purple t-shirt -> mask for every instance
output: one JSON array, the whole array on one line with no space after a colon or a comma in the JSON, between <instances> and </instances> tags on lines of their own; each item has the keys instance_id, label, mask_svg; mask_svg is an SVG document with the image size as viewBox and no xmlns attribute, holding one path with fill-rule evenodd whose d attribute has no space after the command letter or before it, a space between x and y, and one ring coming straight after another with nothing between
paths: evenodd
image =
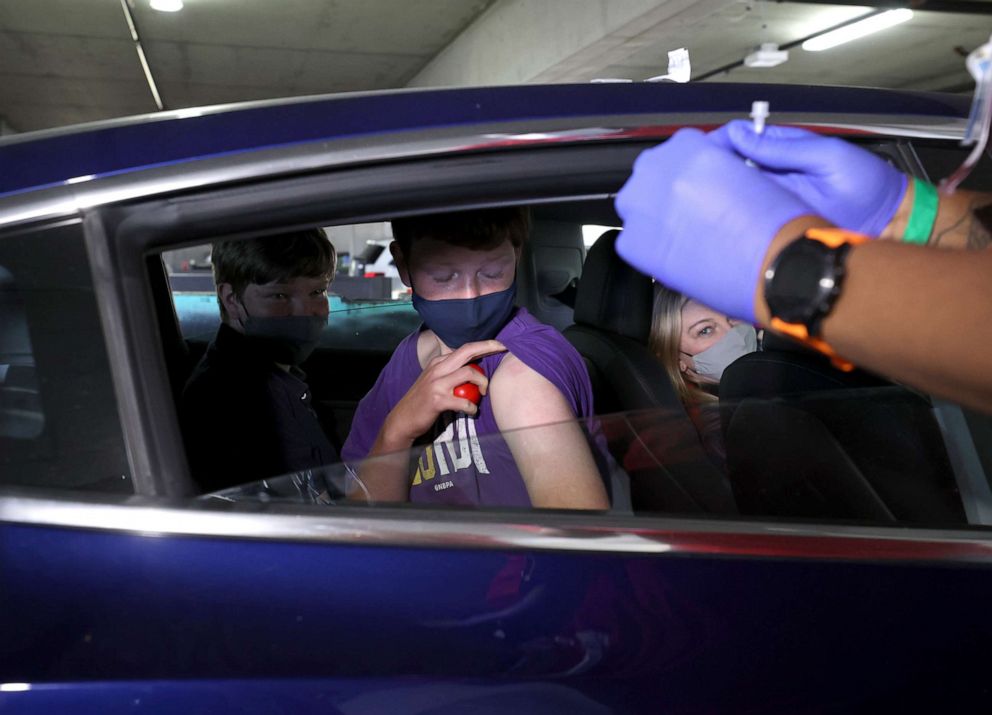
<instances>
[{"instance_id":1,"label":"purple t-shirt","mask_svg":"<svg viewBox=\"0 0 992 715\"><path fill-rule=\"evenodd\" d=\"M450 412L442 414L427 438L416 465L411 467L410 500L414 502L472 505L530 507L531 503L523 479L508 447L500 435L489 398L483 397L476 417ZM518 308L511 319L496 337L519 360L552 383L563 395L577 417L591 417L593 413L592 389L586 368L580 355L557 330L538 321L523 308ZM402 340L370 392L359 403L348 438L342 449L342 459L347 462L361 460L367 456L387 415L405 394L422 372L417 353L419 330ZM480 363L487 377L492 377L506 352L483 357Z\"/></svg>"}]
</instances>

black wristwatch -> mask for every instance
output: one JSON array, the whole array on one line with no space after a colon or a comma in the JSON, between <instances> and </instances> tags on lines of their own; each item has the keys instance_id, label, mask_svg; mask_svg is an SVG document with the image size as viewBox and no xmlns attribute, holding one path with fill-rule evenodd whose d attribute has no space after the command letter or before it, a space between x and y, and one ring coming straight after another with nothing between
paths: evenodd
<instances>
[{"instance_id":1,"label":"black wristwatch","mask_svg":"<svg viewBox=\"0 0 992 715\"><path fill-rule=\"evenodd\" d=\"M810 228L805 234L782 249L764 273L764 296L772 318L769 327L794 337L835 358L835 364L844 369L853 369L848 362L839 359L830 347L819 338L823 321L830 313L841 292L846 270L846 258L852 246L869 239L864 235L836 228Z\"/></svg>"}]
</instances>

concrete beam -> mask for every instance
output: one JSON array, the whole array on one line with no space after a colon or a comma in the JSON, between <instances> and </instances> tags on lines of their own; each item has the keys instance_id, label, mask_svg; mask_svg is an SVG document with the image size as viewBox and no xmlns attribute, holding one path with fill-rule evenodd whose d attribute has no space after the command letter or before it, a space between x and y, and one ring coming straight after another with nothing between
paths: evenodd
<instances>
[{"instance_id":1,"label":"concrete beam","mask_svg":"<svg viewBox=\"0 0 992 715\"><path fill-rule=\"evenodd\" d=\"M408 86L451 86L512 84L538 82L584 82L601 76L602 69L621 62L641 47L657 41L657 36L682 27L688 28L698 21L739 2L734 0L498 0L409 82ZM668 69L661 66L656 74L662 74Z\"/></svg>"},{"instance_id":2,"label":"concrete beam","mask_svg":"<svg viewBox=\"0 0 992 715\"><path fill-rule=\"evenodd\" d=\"M18 133L6 120L6 118L0 115L0 136L8 135Z\"/></svg>"}]
</instances>

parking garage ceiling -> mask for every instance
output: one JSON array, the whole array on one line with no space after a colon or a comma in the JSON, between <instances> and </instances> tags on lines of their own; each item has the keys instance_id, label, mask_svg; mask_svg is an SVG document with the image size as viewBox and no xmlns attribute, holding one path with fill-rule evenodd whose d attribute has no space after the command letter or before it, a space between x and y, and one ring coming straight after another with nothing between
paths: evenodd
<instances>
[{"instance_id":1,"label":"parking garage ceiling","mask_svg":"<svg viewBox=\"0 0 992 715\"><path fill-rule=\"evenodd\" d=\"M186 0L182 11L170 13L153 10L144 0L97 0L1 0L0 5L0 132L28 131L158 110L126 17L130 15L163 107L171 109L290 96L414 86L535 82L583 82L599 78L640 80L666 72L668 51L688 47L694 81L734 81L836 84L934 90L971 91L963 55L988 39L992 28L992 0L884 2L875 6L758 0L295 0ZM760 70L741 65L743 57L764 41L787 46L824 29L862 16L879 7L913 7L915 15L905 24L829 51L812 53L793 46L787 63Z\"/></svg>"}]
</instances>

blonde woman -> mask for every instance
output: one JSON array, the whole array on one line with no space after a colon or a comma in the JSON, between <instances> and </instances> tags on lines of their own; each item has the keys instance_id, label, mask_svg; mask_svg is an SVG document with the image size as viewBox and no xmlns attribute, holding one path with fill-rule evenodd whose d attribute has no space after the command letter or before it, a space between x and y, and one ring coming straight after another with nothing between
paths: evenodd
<instances>
[{"instance_id":1,"label":"blonde woman","mask_svg":"<svg viewBox=\"0 0 992 715\"><path fill-rule=\"evenodd\" d=\"M731 319L698 302L659 284L654 306L649 347L661 362L695 426L709 458L723 468L725 461L717 403L716 391L725 368L738 358L757 349L757 338L754 328L748 324Z\"/></svg>"}]
</instances>

